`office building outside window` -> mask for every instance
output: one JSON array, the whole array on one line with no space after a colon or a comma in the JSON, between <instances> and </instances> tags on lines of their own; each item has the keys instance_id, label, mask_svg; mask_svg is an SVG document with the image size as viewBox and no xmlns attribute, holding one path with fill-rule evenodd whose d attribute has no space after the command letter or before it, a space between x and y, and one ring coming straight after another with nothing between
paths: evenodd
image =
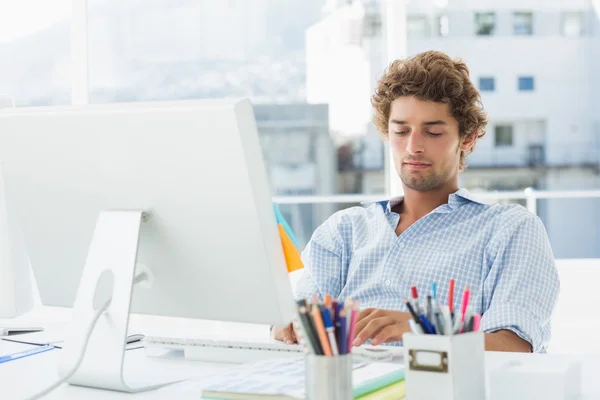
<instances>
[{"instance_id":1,"label":"office building outside window","mask_svg":"<svg viewBox=\"0 0 600 400\"><path fill-rule=\"evenodd\" d=\"M439 15L437 18L437 32L438 36L443 37L447 37L449 34L449 17L446 15Z\"/></svg>"},{"instance_id":2,"label":"office building outside window","mask_svg":"<svg viewBox=\"0 0 600 400\"><path fill-rule=\"evenodd\" d=\"M521 91L533 91L534 89L534 78L530 76L524 76L518 78L518 90Z\"/></svg>"},{"instance_id":3,"label":"office building outside window","mask_svg":"<svg viewBox=\"0 0 600 400\"><path fill-rule=\"evenodd\" d=\"M584 33L584 17L583 13L579 12L564 12L562 16L562 35L568 37L581 37Z\"/></svg>"},{"instance_id":4,"label":"office building outside window","mask_svg":"<svg viewBox=\"0 0 600 400\"><path fill-rule=\"evenodd\" d=\"M494 130L495 147L509 147L513 146L513 126L508 124L504 125L495 125Z\"/></svg>"},{"instance_id":5,"label":"office building outside window","mask_svg":"<svg viewBox=\"0 0 600 400\"><path fill-rule=\"evenodd\" d=\"M491 92L495 91L495 79L492 77L480 77L479 80L479 87L480 91Z\"/></svg>"},{"instance_id":6,"label":"office building outside window","mask_svg":"<svg viewBox=\"0 0 600 400\"><path fill-rule=\"evenodd\" d=\"M486 36L493 35L495 31L496 20L496 16L494 12L475 12L475 31L476 35L481 36Z\"/></svg>"},{"instance_id":7,"label":"office building outside window","mask_svg":"<svg viewBox=\"0 0 600 400\"><path fill-rule=\"evenodd\" d=\"M429 36L428 22L426 16L407 16L407 34L408 38L425 38Z\"/></svg>"},{"instance_id":8,"label":"office building outside window","mask_svg":"<svg viewBox=\"0 0 600 400\"><path fill-rule=\"evenodd\" d=\"M513 33L516 35L533 35L533 12L513 12Z\"/></svg>"}]
</instances>

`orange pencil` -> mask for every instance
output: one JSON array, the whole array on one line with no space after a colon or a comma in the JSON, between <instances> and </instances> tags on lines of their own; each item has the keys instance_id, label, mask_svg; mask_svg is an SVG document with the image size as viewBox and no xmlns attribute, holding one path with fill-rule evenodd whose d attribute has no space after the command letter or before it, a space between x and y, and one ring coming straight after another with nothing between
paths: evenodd
<instances>
[{"instance_id":1,"label":"orange pencil","mask_svg":"<svg viewBox=\"0 0 600 400\"><path fill-rule=\"evenodd\" d=\"M326 294L324 297L324 303L325 307L329 308L330 310L331 306L331 296L330 294Z\"/></svg>"},{"instance_id":2,"label":"orange pencil","mask_svg":"<svg viewBox=\"0 0 600 400\"><path fill-rule=\"evenodd\" d=\"M325 328L322 317L319 307L317 303L313 303L311 313L313 317L318 335L325 355L328 356L332 356L332 352L328 337Z\"/></svg>"}]
</instances>

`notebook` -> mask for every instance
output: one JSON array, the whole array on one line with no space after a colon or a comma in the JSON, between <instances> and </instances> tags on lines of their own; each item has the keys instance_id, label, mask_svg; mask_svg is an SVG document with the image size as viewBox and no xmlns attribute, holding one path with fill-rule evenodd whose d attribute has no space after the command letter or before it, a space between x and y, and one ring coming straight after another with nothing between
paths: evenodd
<instances>
[{"instance_id":1,"label":"notebook","mask_svg":"<svg viewBox=\"0 0 600 400\"><path fill-rule=\"evenodd\" d=\"M280 400L299 400L305 397L304 379L305 373L303 359L278 359L276 360L265 360L241 365L233 368L214 382L203 389L203 399L211 399L250 400L257 399ZM353 394L355 398L371 393L404 379L404 365L388 363L362 363L354 362L353 367Z\"/></svg>"},{"instance_id":2,"label":"notebook","mask_svg":"<svg viewBox=\"0 0 600 400\"><path fill-rule=\"evenodd\" d=\"M356 400L399 400L404 399L406 395L405 388L405 379L380 389L356 398Z\"/></svg>"}]
</instances>

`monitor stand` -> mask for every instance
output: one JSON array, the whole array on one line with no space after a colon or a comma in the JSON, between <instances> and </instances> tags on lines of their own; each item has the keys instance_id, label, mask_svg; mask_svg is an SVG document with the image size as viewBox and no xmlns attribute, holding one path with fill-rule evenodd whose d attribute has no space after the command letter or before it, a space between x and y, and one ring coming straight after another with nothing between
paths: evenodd
<instances>
[{"instance_id":1,"label":"monitor stand","mask_svg":"<svg viewBox=\"0 0 600 400\"><path fill-rule=\"evenodd\" d=\"M73 309L72 321L67 333L59 367L60 376L64 377L76 364L82 352L85 352L84 358L75 373L66 381L70 384L126 392L136 392L154 389L177 382L142 372L133 377L135 383L123 375L123 368L127 331L141 225L147 218L147 214L142 211L103 211L99 215L92 238ZM86 347L85 341L97 311L110 298L108 309L97 319ZM106 295L100 299L102 285Z\"/></svg>"}]
</instances>

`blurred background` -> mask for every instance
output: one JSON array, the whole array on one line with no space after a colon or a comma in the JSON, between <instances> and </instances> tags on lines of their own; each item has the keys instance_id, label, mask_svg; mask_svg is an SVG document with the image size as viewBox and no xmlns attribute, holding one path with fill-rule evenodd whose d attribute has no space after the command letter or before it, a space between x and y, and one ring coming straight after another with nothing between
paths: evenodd
<instances>
[{"instance_id":1,"label":"blurred background","mask_svg":"<svg viewBox=\"0 0 600 400\"><path fill-rule=\"evenodd\" d=\"M399 180L389 161L387 150L371 122L370 97L385 67L394 59L434 48L466 61L490 118L487 133L468 160L469 167L461 176L460 184L489 201L521 203L544 221L556 258L600 258L600 36L600 0L259 0L0 0L0 94L16 107L188 99L241 96L252 99L273 192L303 247L316 227L337 210L386 198L398 191Z\"/></svg>"}]
</instances>

